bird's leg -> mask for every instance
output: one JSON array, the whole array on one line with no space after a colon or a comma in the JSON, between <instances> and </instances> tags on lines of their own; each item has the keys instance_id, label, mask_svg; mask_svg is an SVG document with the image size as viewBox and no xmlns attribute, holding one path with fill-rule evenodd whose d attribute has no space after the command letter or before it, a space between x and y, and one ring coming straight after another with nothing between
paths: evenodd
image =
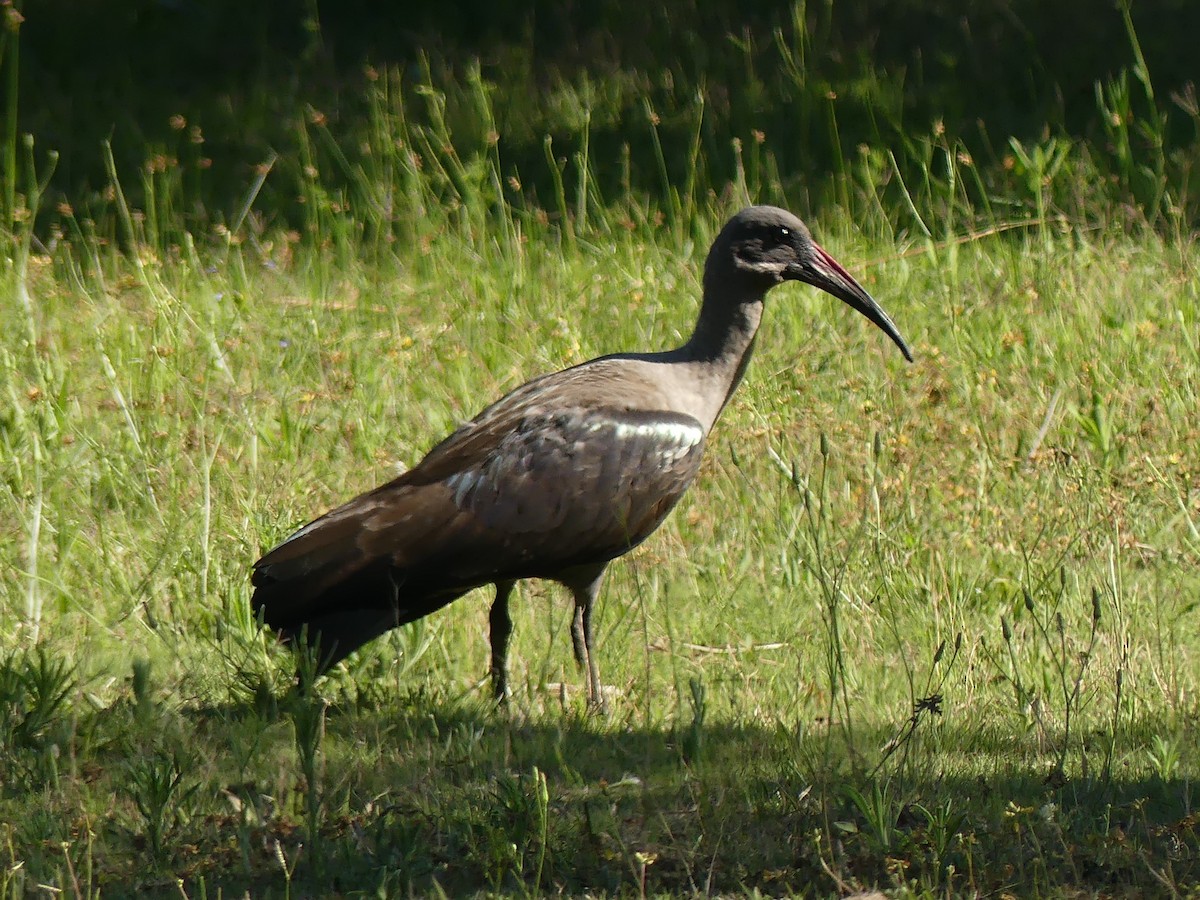
<instances>
[{"instance_id":1,"label":"bird's leg","mask_svg":"<svg viewBox=\"0 0 1200 900\"><path fill-rule=\"evenodd\" d=\"M516 582L509 580L496 582L496 595L490 610L491 669L490 673L494 696L498 703L505 703L508 697L507 668L507 655L508 645L512 630L512 622L508 610L508 598Z\"/></svg>"},{"instance_id":2,"label":"bird's leg","mask_svg":"<svg viewBox=\"0 0 1200 900\"><path fill-rule=\"evenodd\" d=\"M591 617L595 598L598 593L605 565L579 571L578 577L565 582L574 595L575 607L572 625L572 636L575 658L580 667L585 670L587 678L587 695L589 709L603 713L606 709L599 673L597 657L594 650Z\"/></svg>"},{"instance_id":3,"label":"bird's leg","mask_svg":"<svg viewBox=\"0 0 1200 900\"><path fill-rule=\"evenodd\" d=\"M590 638L588 634L590 627L590 615L585 612L585 607L576 592L571 632L574 658L581 669L586 667L589 651Z\"/></svg>"}]
</instances>

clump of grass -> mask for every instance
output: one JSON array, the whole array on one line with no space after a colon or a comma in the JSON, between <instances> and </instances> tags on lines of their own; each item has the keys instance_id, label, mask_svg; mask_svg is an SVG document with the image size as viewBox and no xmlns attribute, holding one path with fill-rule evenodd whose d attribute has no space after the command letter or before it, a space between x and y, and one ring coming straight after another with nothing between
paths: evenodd
<instances>
[{"instance_id":1,"label":"clump of grass","mask_svg":"<svg viewBox=\"0 0 1200 900\"><path fill-rule=\"evenodd\" d=\"M72 712L67 702L78 687L76 667L66 658L41 643L32 648L7 650L0 658L0 757L6 764L7 775L2 781L9 789L51 787L58 783L60 758L71 727Z\"/></svg>"},{"instance_id":2,"label":"clump of grass","mask_svg":"<svg viewBox=\"0 0 1200 900\"><path fill-rule=\"evenodd\" d=\"M183 811L198 788L198 784L188 784L190 761L178 751L165 752L159 748L133 757L128 765L125 791L137 812L140 820L140 835L144 839L150 858L157 864L162 864L166 854L166 841L174 835Z\"/></svg>"},{"instance_id":3,"label":"clump of grass","mask_svg":"<svg viewBox=\"0 0 1200 900\"><path fill-rule=\"evenodd\" d=\"M1091 591L1090 623L1085 641L1069 634L1063 609L1068 587L1068 577L1065 569L1060 569L1057 589L1044 605L1036 602L1029 587L1021 591L1023 609L1031 621L1026 638L1033 648L1025 647L1006 616L1001 616L1001 628L1006 657L1005 663L988 654L989 663L997 667L998 676L1012 686L1015 704L1037 729L1039 740L1044 746L1059 745L1049 777L1056 781L1064 778L1065 765L1071 743L1079 738L1071 731L1080 714L1080 704L1087 699L1081 696L1081 688L1098 642L1101 619L1101 594L1096 588ZM1048 656L1057 676L1054 692L1047 690L1044 685L1034 686L1021 674L1022 661L1031 654ZM1052 726L1047 718L1055 708L1061 709L1061 729ZM1085 770L1089 770L1085 747L1080 760Z\"/></svg>"}]
</instances>

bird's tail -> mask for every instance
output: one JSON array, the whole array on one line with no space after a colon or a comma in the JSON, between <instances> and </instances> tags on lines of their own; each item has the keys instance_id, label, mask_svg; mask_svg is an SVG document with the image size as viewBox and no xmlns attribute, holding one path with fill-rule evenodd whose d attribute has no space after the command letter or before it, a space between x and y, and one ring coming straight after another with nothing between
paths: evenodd
<instances>
[{"instance_id":1,"label":"bird's tail","mask_svg":"<svg viewBox=\"0 0 1200 900\"><path fill-rule=\"evenodd\" d=\"M305 578L275 579L255 572L256 587L251 602L254 613L285 642L300 644L314 653L316 674L320 674L365 644L399 624L395 602L396 588L384 566L378 564L360 570L314 591Z\"/></svg>"}]
</instances>

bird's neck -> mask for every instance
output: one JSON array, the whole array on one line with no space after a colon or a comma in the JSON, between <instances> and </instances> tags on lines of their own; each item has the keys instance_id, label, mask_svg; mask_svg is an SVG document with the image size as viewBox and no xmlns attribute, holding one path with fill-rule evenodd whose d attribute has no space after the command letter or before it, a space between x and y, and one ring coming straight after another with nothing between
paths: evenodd
<instances>
[{"instance_id":1,"label":"bird's neck","mask_svg":"<svg viewBox=\"0 0 1200 900\"><path fill-rule=\"evenodd\" d=\"M697 324L691 338L677 352L681 361L686 363L697 381L701 383L706 394L715 404L710 413L709 427L724 408L743 376L753 351L755 338L763 312L762 295L748 296L740 302L733 302L727 297L715 298L706 290Z\"/></svg>"}]
</instances>

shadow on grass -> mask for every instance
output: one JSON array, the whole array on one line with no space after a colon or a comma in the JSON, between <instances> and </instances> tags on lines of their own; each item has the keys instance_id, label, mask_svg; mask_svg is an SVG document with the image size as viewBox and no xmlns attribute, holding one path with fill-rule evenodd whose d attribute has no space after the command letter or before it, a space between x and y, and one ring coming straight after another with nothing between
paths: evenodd
<instances>
[{"instance_id":1,"label":"shadow on grass","mask_svg":"<svg viewBox=\"0 0 1200 900\"><path fill-rule=\"evenodd\" d=\"M214 848L191 876L228 891L288 889L464 894L478 891L596 893L688 892L843 893L870 887L902 887L933 893L1017 891L1022 897L1073 892L1139 895L1183 891L1200 882L1192 787L1172 759L1158 759L1156 774L1146 762L1146 736L1171 731L1147 721L1110 738L1093 733L1067 755L1064 768L1031 732L1004 733L934 720L884 759L894 728L837 729L744 723L680 724L656 729L569 709L529 717L470 701L455 703L417 696L397 705L325 708L322 701L291 701L265 719L249 705L195 710L188 714L233 757L252 739L262 760L278 760L298 733L304 706L322 711L317 817L304 820L304 803L277 796L286 781L299 798L313 787L298 771L282 781L260 766L237 786L242 812L215 819L187 839L200 848L236 832L243 852L238 865L222 865Z\"/></svg>"},{"instance_id":2,"label":"shadow on grass","mask_svg":"<svg viewBox=\"0 0 1200 900\"><path fill-rule=\"evenodd\" d=\"M1043 747L1031 730L973 727L962 710L926 722L888 755L896 726L846 729L810 723L698 722L685 711L677 722L647 727L636 716L589 717L577 706L505 713L482 701L415 694L403 699L373 689L368 696L329 707L322 698L256 699L224 706L172 705L145 694L78 715L52 748L7 746L0 795L0 873L9 872L8 894L36 884L69 885L80 879L110 896L246 894L257 897L372 892L384 895L545 894L740 893L840 895L867 888L903 888L919 895L1005 892L1023 896L1183 894L1200 882L1190 770L1195 729L1150 720L1075 740L1060 770L1055 747Z\"/></svg>"}]
</instances>

